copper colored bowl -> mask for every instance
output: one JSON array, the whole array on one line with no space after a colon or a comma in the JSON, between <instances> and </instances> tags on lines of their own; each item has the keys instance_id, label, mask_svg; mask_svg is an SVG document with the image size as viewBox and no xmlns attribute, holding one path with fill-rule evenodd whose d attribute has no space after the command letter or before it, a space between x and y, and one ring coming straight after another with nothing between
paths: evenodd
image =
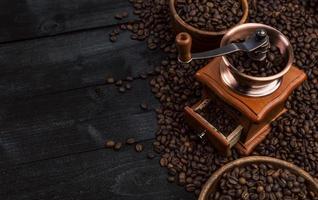
<instances>
[{"instance_id":1,"label":"copper colored bowl","mask_svg":"<svg viewBox=\"0 0 318 200\"><path fill-rule=\"evenodd\" d=\"M270 164L278 168L287 169L293 173L302 177L306 180L308 184L307 187L309 187L312 191L316 192L317 197L318 195L318 182L311 176L306 172L297 166L285 161L270 157L260 156L250 156L233 161L223 166L215 172L213 174L208 180L205 184L202 190L198 200L208 200L211 193L214 192L217 186L219 181L224 173L231 170L236 167L240 167L252 164Z\"/></svg>"},{"instance_id":2,"label":"copper colored bowl","mask_svg":"<svg viewBox=\"0 0 318 200\"><path fill-rule=\"evenodd\" d=\"M181 32L185 32L189 33L192 37L193 41L192 50L195 51L204 51L214 49L219 47L220 43L221 40L223 36L229 29L218 32L207 31L198 29L190 25L183 20L178 14L175 8L175 6L176 0L170 0L169 4L171 17L172 19L172 23L174 30L177 34ZM237 24L237 25L245 23L247 19L248 15L248 4L247 0L241 0L242 7L243 11L243 14L241 19Z\"/></svg>"},{"instance_id":3,"label":"copper colored bowl","mask_svg":"<svg viewBox=\"0 0 318 200\"><path fill-rule=\"evenodd\" d=\"M221 42L221 46L223 46L239 39L245 38L249 36L258 29L262 29L266 30L270 40L270 44L278 47L283 56L283 58L286 62L285 68L280 72L274 75L266 77L256 77L247 75L238 71L235 66L231 65L226 57L227 56L222 56L221 69L221 74L223 82L235 91L236 91L248 96L259 97L268 95L275 91L280 85L282 77L287 73L292 65L294 58L293 50L291 45L289 41L281 32L277 30L272 27L262 24L256 23L247 23L235 27L228 31L224 36Z\"/></svg>"}]
</instances>

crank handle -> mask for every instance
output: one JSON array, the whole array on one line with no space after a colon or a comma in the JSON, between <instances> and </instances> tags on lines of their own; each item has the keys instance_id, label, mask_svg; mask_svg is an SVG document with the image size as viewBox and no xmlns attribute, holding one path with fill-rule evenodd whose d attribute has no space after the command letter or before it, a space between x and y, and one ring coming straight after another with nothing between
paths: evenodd
<instances>
[{"instance_id":1,"label":"crank handle","mask_svg":"<svg viewBox=\"0 0 318 200\"><path fill-rule=\"evenodd\" d=\"M192 39L191 35L185 32L179 33L176 37L176 45L179 53L178 58L179 62L184 63L188 63L195 59L207 59L211 58L225 55L239 51L251 52L259 48L265 46L265 51L261 52L261 56L255 57L255 60L262 60L265 58L269 43L269 41L266 31L259 29L261 30L257 30L253 36L243 42L239 43L231 43L227 45L213 50L202 52L192 54L191 51L192 43Z\"/></svg>"}]
</instances>

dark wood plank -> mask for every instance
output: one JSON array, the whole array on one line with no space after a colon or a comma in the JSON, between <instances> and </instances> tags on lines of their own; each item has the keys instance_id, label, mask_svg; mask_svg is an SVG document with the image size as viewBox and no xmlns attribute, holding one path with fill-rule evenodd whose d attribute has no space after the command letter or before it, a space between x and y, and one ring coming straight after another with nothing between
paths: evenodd
<instances>
[{"instance_id":1,"label":"dark wood plank","mask_svg":"<svg viewBox=\"0 0 318 200\"><path fill-rule=\"evenodd\" d=\"M79 200L97 200L101 199L114 200L177 200L187 200L194 199L193 194L188 194L182 187L166 182L167 174L164 169L159 166L158 158L151 160L146 158L146 153L152 149L151 140L145 144L145 150L141 153L136 153L131 146L126 146L118 152L110 150L102 150L84 153L31 163L0 170L0 199L4 200L43 199L49 200L53 199L66 200L74 199Z\"/></svg>"},{"instance_id":2,"label":"dark wood plank","mask_svg":"<svg viewBox=\"0 0 318 200\"><path fill-rule=\"evenodd\" d=\"M124 22L136 20L136 18L132 13L132 7L128 0L53 0L55 1L41 0L23 1L17 0L0 0L0 42L3 42L45 36L74 31L99 27L112 25ZM129 12L129 17L121 21L114 19L115 14L124 11Z\"/></svg>"},{"instance_id":3,"label":"dark wood plank","mask_svg":"<svg viewBox=\"0 0 318 200\"><path fill-rule=\"evenodd\" d=\"M112 76L118 79L124 78L129 75L132 76L137 76L142 73L152 70L152 66L159 62L161 56L158 51L149 51L144 42L134 41L129 38L130 33L126 32L121 35L117 43L113 43L109 42L108 33L112 30L108 28L67 35L62 35L50 38L0 45L0 101L7 101L17 97L31 96L44 94L99 84L104 84L106 76Z\"/></svg>"},{"instance_id":4,"label":"dark wood plank","mask_svg":"<svg viewBox=\"0 0 318 200\"><path fill-rule=\"evenodd\" d=\"M149 84L147 80L137 80L132 83L132 89L123 94L119 93L114 85L110 85L99 87L102 93L101 96L96 96L95 87L65 92L52 95L47 95L22 101L14 102L6 104L0 104L0 167L9 167L13 165L75 153L103 148L105 139L108 138L123 141L129 137L136 137L137 140L145 140L153 138L156 128L156 119L154 109L158 104L150 90ZM149 103L150 111L145 111L141 110L140 105L143 101Z\"/></svg>"}]
</instances>

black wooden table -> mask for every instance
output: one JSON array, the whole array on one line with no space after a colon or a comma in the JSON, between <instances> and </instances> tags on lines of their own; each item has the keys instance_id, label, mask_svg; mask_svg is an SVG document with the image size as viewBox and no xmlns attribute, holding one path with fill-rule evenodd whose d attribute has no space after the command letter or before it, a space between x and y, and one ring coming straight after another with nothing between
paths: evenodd
<instances>
[{"instance_id":1,"label":"black wooden table","mask_svg":"<svg viewBox=\"0 0 318 200\"><path fill-rule=\"evenodd\" d=\"M146 158L147 152L151 151L156 129L156 118L154 110L159 105L150 90L148 80L137 80L132 83L132 89L121 95L114 85L105 85L105 77L110 76L120 79L145 73L159 62L161 56L159 52L146 50L146 43L130 40L129 33L121 34L117 43L110 43L108 35L118 23L137 20L132 14L132 9L128 0L1 0L0 6L0 200L27 199L68 199L156 199L160 200L187 199L194 199L193 195L188 193L182 188L166 182L167 174L159 165L158 157L152 160ZM136 153L132 147L126 146L117 152L103 148L107 137L121 142L130 137L134 137L146 147L142 153ZM127 19L120 21L114 19L114 15L122 10L131 13ZM140 110L139 104L147 102L151 109L147 111ZM101 92L97 96L96 89Z\"/></svg>"}]
</instances>

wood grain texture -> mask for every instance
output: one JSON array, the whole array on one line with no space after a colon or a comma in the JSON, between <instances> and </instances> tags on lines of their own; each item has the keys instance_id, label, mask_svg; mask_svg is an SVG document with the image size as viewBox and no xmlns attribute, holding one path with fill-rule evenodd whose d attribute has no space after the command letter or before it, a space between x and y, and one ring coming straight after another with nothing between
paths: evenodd
<instances>
[{"instance_id":1,"label":"wood grain texture","mask_svg":"<svg viewBox=\"0 0 318 200\"><path fill-rule=\"evenodd\" d=\"M10 101L16 97L20 98L38 95L101 84L104 84L106 77L112 76L116 79L121 79L127 76L137 76L152 70L153 66L159 62L161 56L158 51L149 51L144 42L134 41L129 38L130 33L126 32L120 35L118 42L112 44L109 40L108 35L112 28L106 29L102 29L41 39L21 42L3 45L0 45L0 101Z\"/></svg>"},{"instance_id":2,"label":"wood grain texture","mask_svg":"<svg viewBox=\"0 0 318 200\"><path fill-rule=\"evenodd\" d=\"M147 80L136 80L131 83L132 89L121 95L115 85L105 85L105 79L110 76L120 80L128 76L134 77L152 70L160 61L161 56L158 51L149 51L144 42L130 40L128 32L121 34L117 43L110 43L108 35L118 23L136 19L131 13L132 8L128 0L23 0L2 0L0 4L0 150L0 200L30 199L87 200L95 199L120 200L187 200L194 199L193 195L186 192L175 184L168 184L166 170L160 167L158 157L153 160L148 160L145 155L151 150L157 124L154 109L160 105L152 94ZM143 141L146 146L145 152L136 153L132 146L125 146L118 152L103 148L106 139L124 142L128 137L135 137L139 142ZM120 11L128 11L131 15L123 21L114 20L114 15ZM138 106L145 102L149 104L150 110L145 111Z\"/></svg>"},{"instance_id":3,"label":"wood grain texture","mask_svg":"<svg viewBox=\"0 0 318 200\"><path fill-rule=\"evenodd\" d=\"M0 3L0 43L4 42L51 35L68 32L107 26L129 21L133 21L137 19L132 13L133 9L128 0L56 0L52 1L42 0L2 0ZM129 17L120 21L116 20L114 17L116 13L126 11L129 13Z\"/></svg>"},{"instance_id":4,"label":"wood grain texture","mask_svg":"<svg viewBox=\"0 0 318 200\"><path fill-rule=\"evenodd\" d=\"M164 169L159 167L159 157L149 161L146 157L147 152L152 150L151 141L148 141L145 145L145 150L141 153L136 153L131 146L126 146L118 152L104 149L92 152L89 152L26 164L7 169L0 169L0 199L4 200L43 199L49 199L68 200L72 199L81 200L97 200L101 199L114 200L186 200L195 199L193 195L185 192L183 188L167 182L167 175Z\"/></svg>"},{"instance_id":5,"label":"wood grain texture","mask_svg":"<svg viewBox=\"0 0 318 200\"><path fill-rule=\"evenodd\" d=\"M123 94L119 93L113 84L101 87L101 97L96 96L95 87L82 89L51 95L47 95L27 100L14 102L0 105L0 167L9 167L17 164L75 153L103 148L106 138L123 141L129 137L134 137L138 140L145 140L153 138L156 130L156 118L153 109L157 107L158 103L151 93L149 84L147 80L137 80L132 83L132 89ZM147 111L143 111L139 105L144 102L148 103L151 110Z\"/></svg>"}]
</instances>

